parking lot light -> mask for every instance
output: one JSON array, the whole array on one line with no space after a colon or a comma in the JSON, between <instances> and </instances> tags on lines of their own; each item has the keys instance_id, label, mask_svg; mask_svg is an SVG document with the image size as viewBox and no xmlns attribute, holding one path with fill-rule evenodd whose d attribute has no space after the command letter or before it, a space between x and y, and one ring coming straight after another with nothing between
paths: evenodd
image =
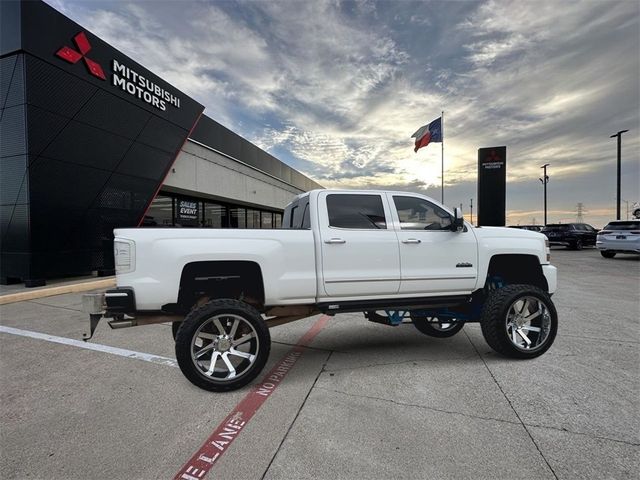
<instances>
[{"instance_id":1,"label":"parking lot light","mask_svg":"<svg viewBox=\"0 0 640 480\"><path fill-rule=\"evenodd\" d=\"M542 183L544 187L544 226L548 225L547 224L547 185L549 180L549 176L547 174L547 167L551 164L547 163L540 167L540 168L544 169L544 171L543 178L538 179L542 182Z\"/></svg>"},{"instance_id":2,"label":"parking lot light","mask_svg":"<svg viewBox=\"0 0 640 480\"><path fill-rule=\"evenodd\" d=\"M621 205L621 142L622 134L627 132L630 130L622 130L614 134L609 137L612 138L617 137L617 190L616 213L616 219L620 221L621 213L620 215Z\"/></svg>"}]
</instances>

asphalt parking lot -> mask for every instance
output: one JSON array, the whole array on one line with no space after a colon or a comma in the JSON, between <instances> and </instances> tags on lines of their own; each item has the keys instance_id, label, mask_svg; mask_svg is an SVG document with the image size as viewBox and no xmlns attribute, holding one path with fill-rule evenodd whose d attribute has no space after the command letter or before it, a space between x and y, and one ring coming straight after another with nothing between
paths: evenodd
<instances>
[{"instance_id":1,"label":"asphalt parking lot","mask_svg":"<svg viewBox=\"0 0 640 480\"><path fill-rule=\"evenodd\" d=\"M640 377L639 372L640 258L622 255L604 260L596 250L570 251L554 248L551 261L559 268L559 291L554 298L560 317L559 334L553 347L543 357L528 361L507 360L494 354L483 340L478 324L469 324L452 339L437 339L424 336L408 323L394 328L367 322L361 314L339 315L328 320L278 386L212 468L205 478L253 479L300 478L500 478L636 478L640 467ZM1 478L91 479L122 478L173 478L251 389L222 394L207 393L191 385L169 359L174 357L170 326L164 324L111 331L105 323L100 325L91 343L106 347L96 351L50 340L80 339L86 319L81 311L81 294L68 294L0 306L0 416ZM271 332L273 342L269 368L281 360L317 321L317 317L274 328Z\"/></svg>"}]
</instances>

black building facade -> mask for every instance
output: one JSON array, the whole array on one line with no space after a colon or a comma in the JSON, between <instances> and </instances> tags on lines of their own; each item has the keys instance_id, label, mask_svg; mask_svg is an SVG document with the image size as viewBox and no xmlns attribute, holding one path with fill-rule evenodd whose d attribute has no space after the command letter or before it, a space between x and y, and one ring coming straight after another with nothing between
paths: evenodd
<instances>
[{"instance_id":1,"label":"black building facade","mask_svg":"<svg viewBox=\"0 0 640 480\"><path fill-rule=\"evenodd\" d=\"M0 282L21 280L32 286L42 284L46 278L83 274L93 271L108 272L113 269L112 242L114 228L154 224L150 208L177 156L190 134L199 142L307 190L319 187L315 183L209 118L202 116L203 106L51 7L39 1L2 1L0 5L1 28L0 49ZM206 202L196 199L199 204L192 226L205 226ZM165 226L174 226L177 196L171 196L173 221ZM223 205L228 219L231 206ZM276 223L272 213L270 223Z\"/></svg>"}]
</instances>

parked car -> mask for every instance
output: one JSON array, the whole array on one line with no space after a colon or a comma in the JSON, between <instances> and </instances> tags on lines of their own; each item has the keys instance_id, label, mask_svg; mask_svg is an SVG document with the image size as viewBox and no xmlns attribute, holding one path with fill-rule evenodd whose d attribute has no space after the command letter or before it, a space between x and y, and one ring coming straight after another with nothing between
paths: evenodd
<instances>
[{"instance_id":1,"label":"parked car","mask_svg":"<svg viewBox=\"0 0 640 480\"><path fill-rule=\"evenodd\" d=\"M597 230L590 225L583 223L569 223L565 224L548 224L541 232L548 237L550 245L561 245L576 250L580 250L585 246L594 246L596 243Z\"/></svg>"},{"instance_id":2,"label":"parked car","mask_svg":"<svg viewBox=\"0 0 640 480\"><path fill-rule=\"evenodd\" d=\"M513 228L529 230L530 231L541 232L544 227L541 225L513 225L508 228Z\"/></svg>"},{"instance_id":3,"label":"parked car","mask_svg":"<svg viewBox=\"0 0 640 480\"><path fill-rule=\"evenodd\" d=\"M606 258L613 258L618 253L640 254L640 220L631 220L625 221L620 220L609 222L597 236L596 246L600 251L601 255Z\"/></svg>"}]
</instances>

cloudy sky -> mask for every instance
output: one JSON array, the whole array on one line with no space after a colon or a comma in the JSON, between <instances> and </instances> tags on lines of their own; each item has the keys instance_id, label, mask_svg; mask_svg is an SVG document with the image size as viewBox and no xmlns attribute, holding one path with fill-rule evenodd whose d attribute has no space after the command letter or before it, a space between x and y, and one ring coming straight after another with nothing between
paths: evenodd
<instances>
[{"instance_id":1,"label":"cloudy sky","mask_svg":"<svg viewBox=\"0 0 640 480\"><path fill-rule=\"evenodd\" d=\"M328 1L212 1L119 2L47 0L50 4L206 106L205 113L327 187L389 188L422 192L440 198L440 144L432 144L414 154L411 133L445 111L445 203L455 207L462 203L467 216L469 201L476 196L477 148L507 144L508 154L508 223L542 222L541 164L550 163L549 221L575 221L577 203L584 203L586 220L598 227L615 216L615 140L608 137L619 130L630 129L623 137L622 197L632 203L640 200L640 3L636 1L427 1L350 2Z\"/></svg>"}]
</instances>

